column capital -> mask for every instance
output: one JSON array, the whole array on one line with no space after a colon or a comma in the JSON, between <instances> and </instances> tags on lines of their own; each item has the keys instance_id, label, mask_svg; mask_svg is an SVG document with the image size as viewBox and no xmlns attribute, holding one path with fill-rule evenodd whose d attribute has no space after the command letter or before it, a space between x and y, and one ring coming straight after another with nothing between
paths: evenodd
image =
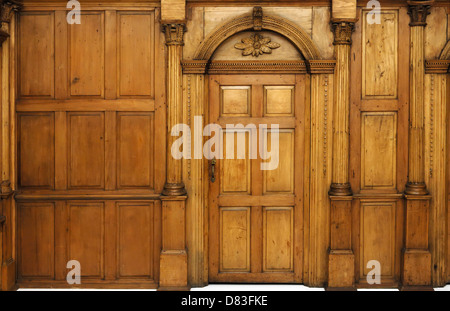
<instances>
[{"instance_id":1,"label":"column capital","mask_svg":"<svg viewBox=\"0 0 450 311\"><path fill-rule=\"evenodd\" d=\"M22 8L22 4L18 1L8 0L1 0L0 3L0 46L9 36L9 34L7 24L9 24L11 20L13 14L18 11Z\"/></svg>"},{"instance_id":2,"label":"column capital","mask_svg":"<svg viewBox=\"0 0 450 311\"><path fill-rule=\"evenodd\" d=\"M430 11L431 6L434 2L434 0L428 0L424 1L407 1L408 5L408 15L410 15L410 20L411 18L409 25L412 27L422 26L423 27L427 25L426 20L427 17L430 13L429 9Z\"/></svg>"},{"instance_id":3,"label":"column capital","mask_svg":"<svg viewBox=\"0 0 450 311\"><path fill-rule=\"evenodd\" d=\"M0 4L0 21L2 24L5 23L9 23L11 20L13 14L18 11L22 8L22 4L18 1L8 0L2 0Z\"/></svg>"},{"instance_id":4,"label":"column capital","mask_svg":"<svg viewBox=\"0 0 450 311\"><path fill-rule=\"evenodd\" d=\"M176 23L163 23L162 26L162 30L165 35L165 41L166 45L170 46L171 45L184 45L184 33L187 31L185 23L178 22Z\"/></svg>"},{"instance_id":5,"label":"column capital","mask_svg":"<svg viewBox=\"0 0 450 311\"><path fill-rule=\"evenodd\" d=\"M352 32L354 31L355 23L354 21L332 21L331 26L332 24L332 30L334 35L334 39L333 44L336 45L351 45L352 43Z\"/></svg>"}]
</instances>

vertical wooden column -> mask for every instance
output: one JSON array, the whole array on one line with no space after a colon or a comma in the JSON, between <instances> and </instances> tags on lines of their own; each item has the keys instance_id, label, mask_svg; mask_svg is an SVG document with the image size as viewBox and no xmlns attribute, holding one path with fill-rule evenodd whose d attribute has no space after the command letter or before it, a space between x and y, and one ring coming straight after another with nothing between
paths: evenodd
<instances>
[{"instance_id":1,"label":"vertical wooden column","mask_svg":"<svg viewBox=\"0 0 450 311\"><path fill-rule=\"evenodd\" d=\"M182 178L182 160L176 160L171 153L171 146L177 137L171 136L171 129L175 125L183 122L182 91L182 67L181 67L183 39L184 33L186 29L184 22L175 22L165 23L163 20L163 28L167 49L167 130L167 172L166 182L161 196L162 204L162 248L160 258L160 290L188 289L187 270L186 229L186 190Z\"/></svg>"},{"instance_id":2,"label":"vertical wooden column","mask_svg":"<svg viewBox=\"0 0 450 311\"><path fill-rule=\"evenodd\" d=\"M408 1L408 13L411 19L410 24L410 75L409 142L408 181L405 188L406 208L405 231L405 245L403 250L402 283L403 289L409 289L415 286L431 286L431 257L428 238L430 197L425 183L424 142L424 80L425 76L424 55L424 29L426 25L426 18L429 13L430 4L434 1Z\"/></svg>"},{"instance_id":3,"label":"vertical wooden column","mask_svg":"<svg viewBox=\"0 0 450 311\"><path fill-rule=\"evenodd\" d=\"M183 177L189 197L186 204L186 219L188 259L188 277L189 285L199 287L204 286L208 283L207 260L207 241L204 228L207 223L208 214L206 207L208 199L208 161L202 157L201 158L195 157L194 153L195 141L199 144L203 145L204 137L202 136L204 124L208 123L206 112L207 112L205 91L207 91L207 82L205 75L207 61L198 61L186 60L182 62L183 66L183 123L187 124L191 130L191 137L185 144L191 144L191 159L183 159ZM201 119L201 124L197 121Z\"/></svg>"},{"instance_id":4,"label":"vertical wooden column","mask_svg":"<svg viewBox=\"0 0 450 311\"><path fill-rule=\"evenodd\" d=\"M305 264L304 283L309 286L322 286L326 282L328 266L327 259L328 255L327 250L329 244L330 234L330 203L328 197L329 186L331 182L332 168L332 139L333 83L335 61L331 60L312 60L306 63L309 68L311 97L310 118L311 129L310 140L310 151L308 155L310 159L310 184L309 207L306 203L304 207L310 209L306 213L309 217L310 229L305 231L305 241L308 241L309 252L305 250Z\"/></svg>"},{"instance_id":5,"label":"vertical wooden column","mask_svg":"<svg viewBox=\"0 0 450 311\"><path fill-rule=\"evenodd\" d=\"M333 150L332 181L329 193L331 203L330 220L330 237L331 235L328 263L328 289L350 289L354 287L354 269L355 261L352 246L351 229L352 217L352 192L349 181L349 123L350 101L350 52L352 41L351 37L356 19L356 1L346 1L349 6L349 10L337 11L333 8L332 30L333 28L336 63L334 82L333 132ZM350 17L348 13L351 7L355 10ZM337 9L342 8L337 5Z\"/></svg>"},{"instance_id":6,"label":"vertical wooden column","mask_svg":"<svg viewBox=\"0 0 450 311\"><path fill-rule=\"evenodd\" d=\"M9 290L14 289L15 285L16 264L15 259L15 203L13 197L15 187L14 182L14 158L12 155L14 151L12 147L14 144L13 138L14 132L14 91L13 67L14 61L14 27L15 23L13 14L21 8L20 3L15 1L7 1L3 0L0 4L0 21L1 25L0 32L1 60L1 111L0 115L1 129L1 159L0 163L1 171L0 194L1 199L0 220L0 235L1 249L0 253L1 265L1 290Z\"/></svg>"},{"instance_id":7,"label":"vertical wooden column","mask_svg":"<svg viewBox=\"0 0 450 311\"><path fill-rule=\"evenodd\" d=\"M450 98L447 88L450 60L432 60L426 62L425 71L425 141L425 182L432 198L430 202L430 252L432 255L432 286L444 286L447 282L447 269L446 265L447 253L447 230L446 226L447 212L447 170L445 169L447 160L447 98Z\"/></svg>"}]
</instances>

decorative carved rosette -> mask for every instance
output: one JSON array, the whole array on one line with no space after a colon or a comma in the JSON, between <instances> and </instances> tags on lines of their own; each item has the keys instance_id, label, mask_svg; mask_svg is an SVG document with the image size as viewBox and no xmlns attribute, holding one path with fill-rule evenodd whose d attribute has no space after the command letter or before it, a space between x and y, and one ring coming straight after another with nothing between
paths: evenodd
<instances>
[{"instance_id":1,"label":"decorative carved rosette","mask_svg":"<svg viewBox=\"0 0 450 311\"><path fill-rule=\"evenodd\" d=\"M341 21L337 22L332 22L332 28L334 35L334 40L333 44L336 45L351 45L352 43L352 33L354 30L355 23L353 22L344 21Z\"/></svg>"},{"instance_id":2,"label":"decorative carved rosette","mask_svg":"<svg viewBox=\"0 0 450 311\"><path fill-rule=\"evenodd\" d=\"M430 0L426 1L407 1L408 5L408 13L410 16L411 20L409 25L412 27L417 26L421 26L423 27L427 25L426 20L427 17L430 13L429 9L431 8L431 4L435 1L433 0Z\"/></svg>"},{"instance_id":3,"label":"decorative carved rosette","mask_svg":"<svg viewBox=\"0 0 450 311\"><path fill-rule=\"evenodd\" d=\"M240 43L235 44L235 49L243 50L242 55L245 56L252 55L256 57L263 54L272 54L272 49L276 49L280 47L280 44L273 42L271 42L271 38L267 37L263 37L258 34L254 34L249 37L242 39Z\"/></svg>"},{"instance_id":4,"label":"decorative carved rosette","mask_svg":"<svg viewBox=\"0 0 450 311\"><path fill-rule=\"evenodd\" d=\"M183 23L172 23L168 24L164 24L162 25L163 29L162 29L165 35L165 39L166 45L184 45L184 40L183 38L186 31L186 25Z\"/></svg>"}]
</instances>

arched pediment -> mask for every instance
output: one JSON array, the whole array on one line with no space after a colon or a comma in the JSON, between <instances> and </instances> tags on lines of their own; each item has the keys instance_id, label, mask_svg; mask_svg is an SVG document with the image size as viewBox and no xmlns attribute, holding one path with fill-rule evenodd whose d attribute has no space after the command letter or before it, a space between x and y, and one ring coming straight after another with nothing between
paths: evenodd
<instances>
[{"instance_id":1,"label":"arched pediment","mask_svg":"<svg viewBox=\"0 0 450 311\"><path fill-rule=\"evenodd\" d=\"M281 34L291 42L299 51L307 61L312 60L320 60L321 58L319 50L308 34L300 27L280 17L263 15L261 7L255 7L252 15L243 15L221 25L214 30L199 47L196 52L194 58L196 60L209 60L217 48L228 38L240 32L248 30L253 30L257 31L264 30L272 31Z\"/></svg>"}]
</instances>

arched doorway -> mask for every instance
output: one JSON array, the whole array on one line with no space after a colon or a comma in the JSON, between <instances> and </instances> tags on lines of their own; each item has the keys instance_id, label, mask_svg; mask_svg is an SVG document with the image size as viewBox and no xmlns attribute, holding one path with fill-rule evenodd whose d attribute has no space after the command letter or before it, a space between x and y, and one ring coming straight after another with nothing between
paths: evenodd
<instances>
[{"instance_id":1,"label":"arched doorway","mask_svg":"<svg viewBox=\"0 0 450 311\"><path fill-rule=\"evenodd\" d=\"M187 102L192 113L201 101L197 97L206 96L204 100L205 123L220 124L224 148L223 156L229 151L226 141L233 137L233 150L235 159L210 159L203 170L206 186L209 190L207 223L208 249L208 282L261 282L300 283L304 281L305 256L310 257L304 250L309 235L303 232L321 226L325 235L328 229L327 216L310 222L309 205L323 199L321 208L327 209L326 190L329 186L329 176L325 167L331 159L326 138L330 128L326 128L328 96L331 92L334 61L322 60L317 48L308 34L299 27L284 19L262 14L261 8L255 8L253 14L238 17L216 28L197 49L193 60L183 62ZM254 125L259 138L259 126L267 124L268 132L272 131L271 124L279 124L279 166L273 170L260 170L261 159L259 155L254 159L250 158L250 134L245 134L245 159L237 159L238 141L237 134L227 135L226 124L242 125L244 132L250 133L249 128ZM313 198L304 195L305 189L310 187L310 155L321 154L320 165L314 157L314 166L320 166L320 176L312 176L316 183L312 186L322 192ZM315 126L325 121L325 127L314 128L315 143L320 143L311 149L311 117ZM266 136L269 145L272 138L270 134Z\"/></svg>"}]
</instances>

